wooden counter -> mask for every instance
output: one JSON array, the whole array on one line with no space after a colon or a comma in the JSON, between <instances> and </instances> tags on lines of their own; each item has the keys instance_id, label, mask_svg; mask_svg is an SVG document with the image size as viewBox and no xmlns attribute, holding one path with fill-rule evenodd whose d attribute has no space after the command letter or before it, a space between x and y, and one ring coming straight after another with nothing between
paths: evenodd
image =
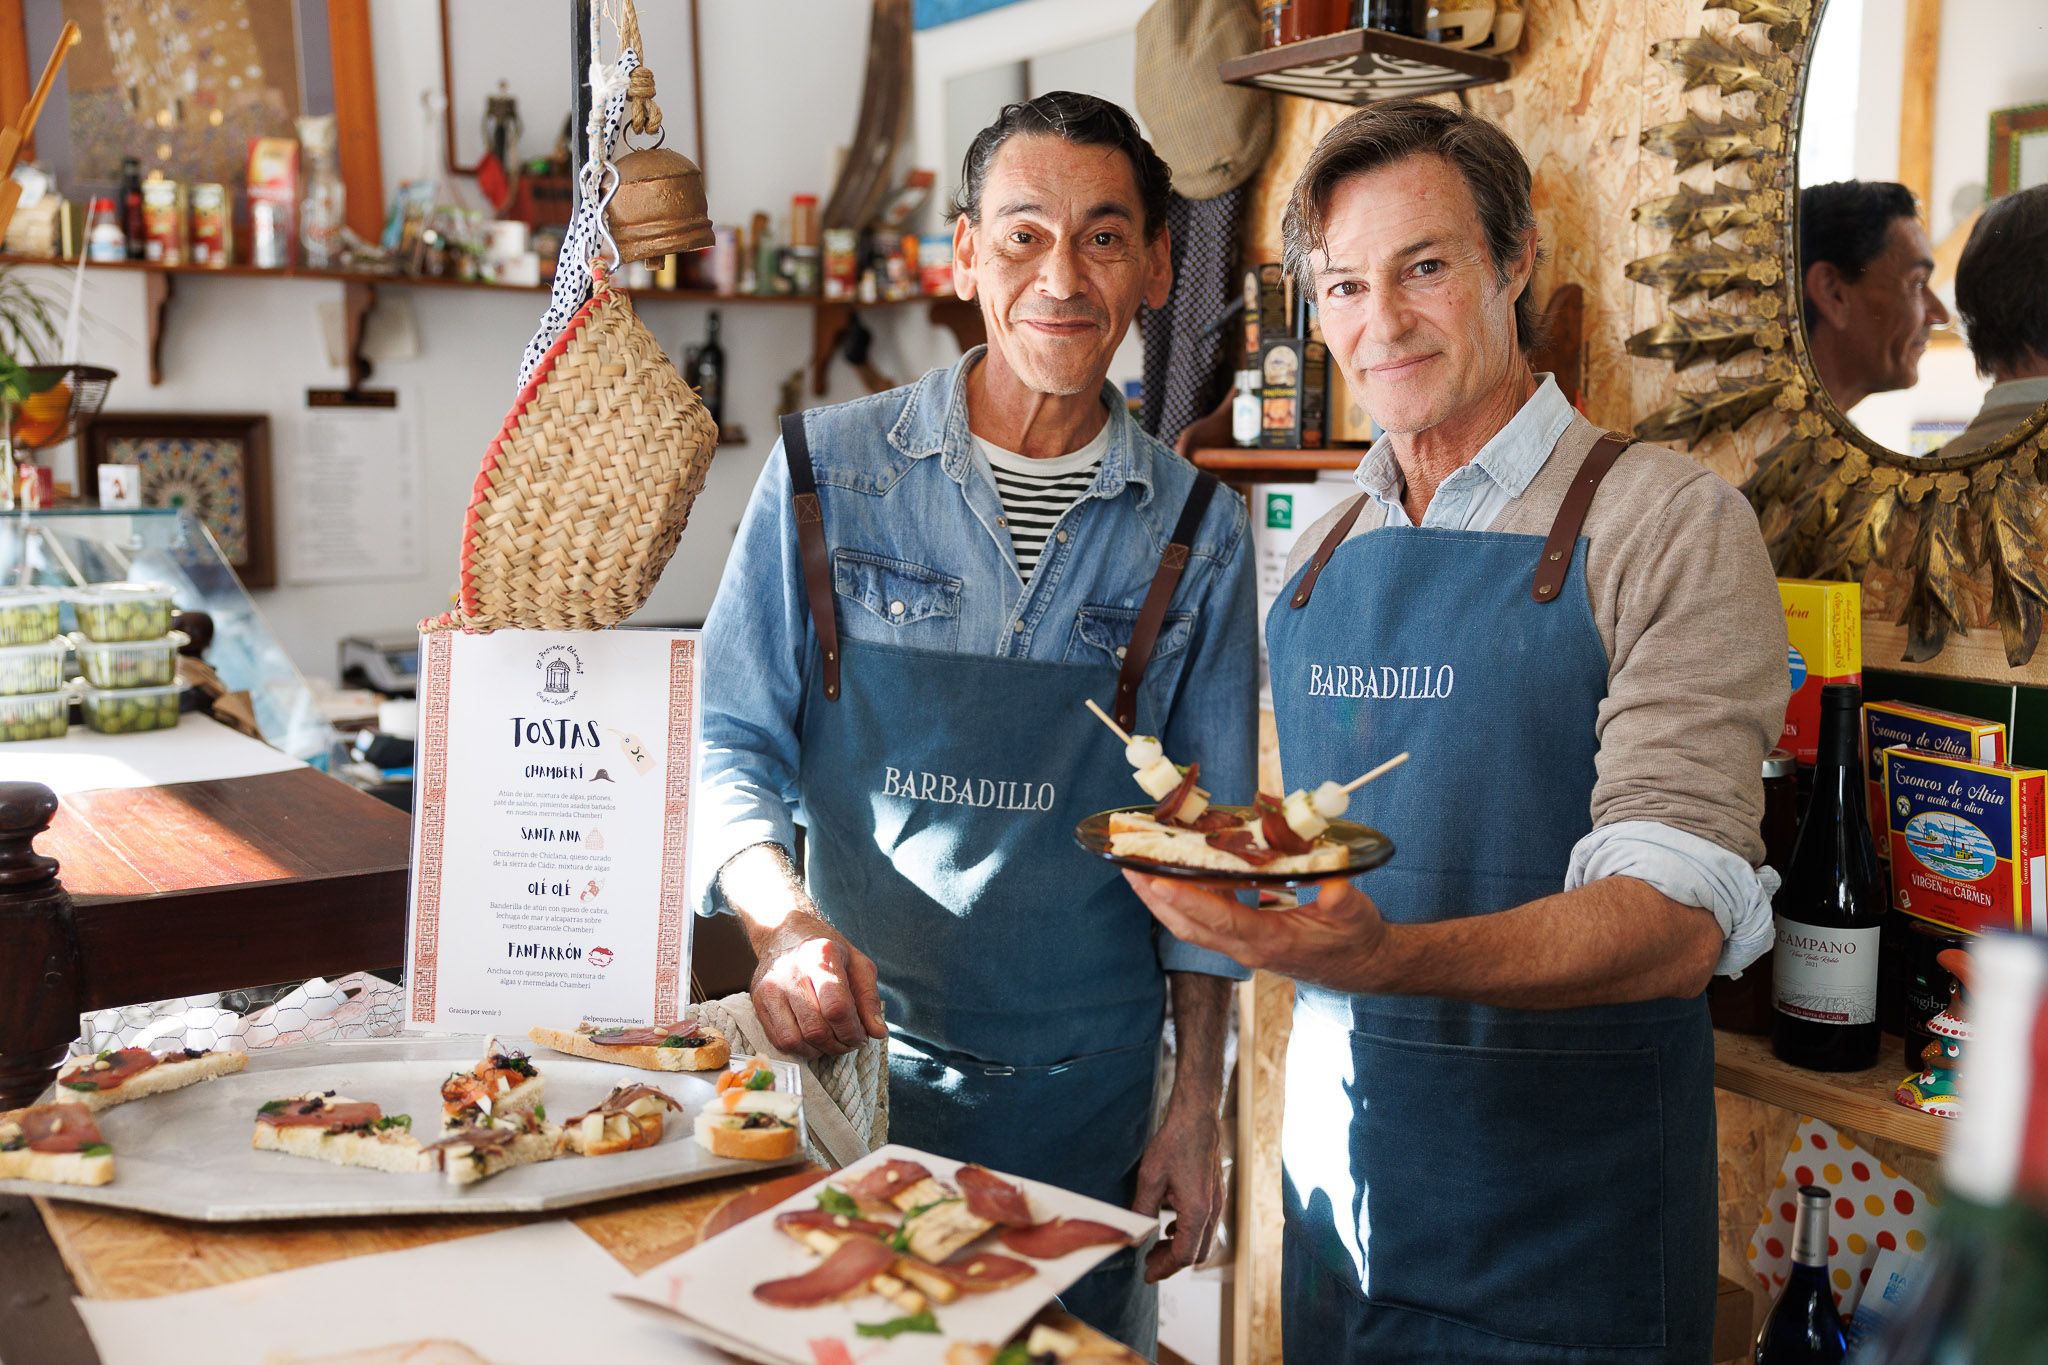
<instances>
[{"instance_id":1,"label":"wooden counter","mask_svg":"<svg viewBox=\"0 0 2048 1365\"><path fill-rule=\"evenodd\" d=\"M1903 1063L1901 1039L1885 1035L1878 1064L1865 1072L1823 1073L1796 1068L1775 1058L1766 1038L1716 1030L1716 1083L1719 1088L1824 1121L1858 1135L1888 1140L1931 1157L1940 1154L1950 1122L1896 1103L1891 1094L1909 1071Z\"/></svg>"}]
</instances>

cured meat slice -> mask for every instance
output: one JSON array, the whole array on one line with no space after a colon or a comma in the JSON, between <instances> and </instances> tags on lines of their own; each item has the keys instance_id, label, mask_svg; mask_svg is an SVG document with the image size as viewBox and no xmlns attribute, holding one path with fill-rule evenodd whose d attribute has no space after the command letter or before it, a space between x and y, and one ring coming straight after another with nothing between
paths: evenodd
<instances>
[{"instance_id":1,"label":"cured meat slice","mask_svg":"<svg viewBox=\"0 0 2048 1365\"><path fill-rule=\"evenodd\" d=\"M1208 834L1241 828L1243 823L1242 818L1223 809L1211 808L1192 822L1178 822L1197 832Z\"/></svg>"},{"instance_id":2,"label":"cured meat slice","mask_svg":"<svg viewBox=\"0 0 2048 1365\"><path fill-rule=\"evenodd\" d=\"M336 1104L317 1098L310 1100L291 1100L279 1102L283 1107L271 1112L259 1111L257 1121L279 1128L309 1126L319 1126L330 1132L338 1132L373 1124L382 1118L381 1107L375 1103L352 1101Z\"/></svg>"},{"instance_id":3,"label":"cured meat slice","mask_svg":"<svg viewBox=\"0 0 2048 1365\"><path fill-rule=\"evenodd\" d=\"M841 1188L857 1199L890 1204L896 1195L931 1177L929 1170L921 1164L903 1160L890 1160L862 1175L856 1182L841 1182Z\"/></svg>"},{"instance_id":4,"label":"cured meat slice","mask_svg":"<svg viewBox=\"0 0 2048 1365\"><path fill-rule=\"evenodd\" d=\"M595 1111L608 1114L626 1113L634 1102L642 1098L651 1097L661 1101L668 1110L680 1112L684 1106L658 1088L646 1084L636 1083L619 1088L611 1093Z\"/></svg>"},{"instance_id":5,"label":"cured meat slice","mask_svg":"<svg viewBox=\"0 0 2048 1365\"><path fill-rule=\"evenodd\" d=\"M147 1050L139 1048L123 1048L101 1057L85 1059L76 1070L61 1077L61 1085L67 1089L106 1091L114 1090L127 1080L156 1066L160 1060ZM105 1069L96 1069L99 1060L108 1063Z\"/></svg>"},{"instance_id":6,"label":"cured meat slice","mask_svg":"<svg viewBox=\"0 0 2048 1365\"><path fill-rule=\"evenodd\" d=\"M602 1046L658 1046L671 1036L682 1037L685 1046L697 1046L709 1040L696 1032L694 1027L686 1022L665 1026L598 1029L587 1035L589 1041ZM690 1043L691 1038L698 1038L700 1042Z\"/></svg>"},{"instance_id":7,"label":"cured meat slice","mask_svg":"<svg viewBox=\"0 0 2048 1365\"><path fill-rule=\"evenodd\" d=\"M885 1238L897 1230L890 1224L831 1213L821 1208L786 1211L775 1218L775 1225L778 1230L816 1230L839 1235L849 1235Z\"/></svg>"},{"instance_id":8,"label":"cured meat slice","mask_svg":"<svg viewBox=\"0 0 2048 1365\"><path fill-rule=\"evenodd\" d=\"M794 1308L813 1307L864 1293L875 1276L889 1272L895 1261L897 1253L877 1239L863 1236L847 1237L827 1258L802 1275L760 1283L752 1291L754 1298L774 1306Z\"/></svg>"},{"instance_id":9,"label":"cured meat slice","mask_svg":"<svg viewBox=\"0 0 2048 1365\"><path fill-rule=\"evenodd\" d=\"M73 1153L104 1142L90 1110L80 1104L59 1103L23 1109L16 1117L28 1150L45 1153Z\"/></svg>"},{"instance_id":10,"label":"cured meat slice","mask_svg":"<svg viewBox=\"0 0 2048 1365\"><path fill-rule=\"evenodd\" d=\"M1179 783L1153 810L1153 818L1163 822L1175 821L1178 810L1196 786L1200 770L1200 763L1190 764Z\"/></svg>"},{"instance_id":11,"label":"cured meat slice","mask_svg":"<svg viewBox=\"0 0 2048 1365\"><path fill-rule=\"evenodd\" d=\"M1269 808L1262 811L1261 828L1267 843L1271 848L1284 855L1301 855L1314 851L1314 841L1302 838L1288 823L1281 811Z\"/></svg>"},{"instance_id":12,"label":"cured meat slice","mask_svg":"<svg viewBox=\"0 0 2048 1365\"><path fill-rule=\"evenodd\" d=\"M1208 844L1238 857L1255 868L1267 865L1285 856L1271 849L1258 846L1249 830L1241 829L1209 834L1205 839Z\"/></svg>"},{"instance_id":13,"label":"cured meat slice","mask_svg":"<svg viewBox=\"0 0 2048 1365\"><path fill-rule=\"evenodd\" d=\"M965 1292L991 1292L1017 1284L1037 1273L1035 1267L1025 1261L991 1252L973 1253L961 1254L942 1264L919 1263L919 1269L938 1276Z\"/></svg>"},{"instance_id":14,"label":"cured meat slice","mask_svg":"<svg viewBox=\"0 0 2048 1365\"><path fill-rule=\"evenodd\" d=\"M987 1222L1003 1226L1028 1227L1035 1223L1026 1197L1020 1189L979 1165L968 1164L957 1169L955 1180L964 1196L970 1212Z\"/></svg>"},{"instance_id":15,"label":"cured meat slice","mask_svg":"<svg viewBox=\"0 0 2048 1365\"><path fill-rule=\"evenodd\" d=\"M1040 1260L1056 1259L1081 1248L1100 1245L1123 1245L1131 1240L1128 1234L1112 1226L1095 1221L1060 1218L1025 1228L1005 1228L999 1236L1005 1246L1021 1255Z\"/></svg>"}]
</instances>

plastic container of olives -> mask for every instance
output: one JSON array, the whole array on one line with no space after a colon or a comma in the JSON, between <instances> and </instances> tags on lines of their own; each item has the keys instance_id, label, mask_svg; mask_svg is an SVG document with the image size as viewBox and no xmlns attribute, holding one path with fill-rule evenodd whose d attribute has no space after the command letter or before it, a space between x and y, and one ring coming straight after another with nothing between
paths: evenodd
<instances>
[{"instance_id":1,"label":"plastic container of olives","mask_svg":"<svg viewBox=\"0 0 2048 1365\"><path fill-rule=\"evenodd\" d=\"M16 696L54 692L62 686L64 641L60 639L40 644L0 646L0 696Z\"/></svg>"},{"instance_id":2,"label":"plastic container of olives","mask_svg":"<svg viewBox=\"0 0 2048 1365\"><path fill-rule=\"evenodd\" d=\"M166 686L111 690L103 690L86 685L79 688L79 698L85 722L95 732L106 734L136 733L176 727L179 717L179 696L183 685L174 683Z\"/></svg>"},{"instance_id":3,"label":"plastic container of olives","mask_svg":"<svg viewBox=\"0 0 2048 1365\"><path fill-rule=\"evenodd\" d=\"M99 689L126 689L169 684L176 680L176 660L178 653L190 640L184 633L174 631L158 640L118 643L95 643L75 631L68 638L79 659L80 670L88 684Z\"/></svg>"},{"instance_id":4,"label":"plastic container of olives","mask_svg":"<svg viewBox=\"0 0 2048 1365\"><path fill-rule=\"evenodd\" d=\"M0 647L46 643L57 635L63 595L58 590L30 587L0 587Z\"/></svg>"},{"instance_id":5,"label":"plastic container of olives","mask_svg":"<svg viewBox=\"0 0 2048 1365\"><path fill-rule=\"evenodd\" d=\"M102 583L73 591L70 596L82 635L93 642L122 642L158 640L169 631L172 612L172 591L160 585L131 583Z\"/></svg>"},{"instance_id":6,"label":"plastic container of olives","mask_svg":"<svg viewBox=\"0 0 2048 1365\"><path fill-rule=\"evenodd\" d=\"M67 691L58 690L35 694L0 696L0 741L34 740L63 737L68 731L70 695Z\"/></svg>"}]
</instances>

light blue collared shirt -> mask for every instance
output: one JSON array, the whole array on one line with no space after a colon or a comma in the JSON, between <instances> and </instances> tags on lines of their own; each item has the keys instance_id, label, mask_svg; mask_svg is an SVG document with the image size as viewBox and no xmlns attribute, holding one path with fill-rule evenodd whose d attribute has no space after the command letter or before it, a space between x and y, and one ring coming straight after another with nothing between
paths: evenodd
<instances>
[{"instance_id":1,"label":"light blue collared shirt","mask_svg":"<svg viewBox=\"0 0 2048 1365\"><path fill-rule=\"evenodd\" d=\"M1715 973L1736 976L1771 946L1774 930L1770 900L1780 881L1775 870L1752 868L1743 857L1697 835L1660 822L1632 820L1595 828L1573 848L1564 889L1571 890L1604 877L1629 876L1646 882L1674 901L1710 910L1725 936ZM1471 461L1446 478L1423 513L1423 527L1481 531L1490 527L1541 471L1572 419L1573 411L1552 376L1544 375L1537 391ZM1368 451L1353 478L1385 512L1387 527L1413 527L1402 500L1406 485L1389 438L1382 436Z\"/></svg>"}]
</instances>

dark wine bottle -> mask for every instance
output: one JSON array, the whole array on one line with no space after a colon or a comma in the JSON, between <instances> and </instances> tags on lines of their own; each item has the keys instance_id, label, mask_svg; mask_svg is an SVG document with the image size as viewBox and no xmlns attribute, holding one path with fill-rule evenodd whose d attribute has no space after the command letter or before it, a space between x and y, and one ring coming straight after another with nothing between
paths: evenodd
<instances>
[{"instance_id":1,"label":"dark wine bottle","mask_svg":"<svg viewBox=\"0 0 2048 1365\"><path fill-rule=\"evenodd\" d=\"M1875 1342L1860 1345L1856 1365L2001 1365L2048 1360L2048 941L2010 934L1985 936L1973 942L1964 1002L1973 1033L1961 1059L1960 1090L1968 1098L1943 1151L1943 1199L1918 1292Z\"/></svg>"},{"instance_id":2,"label":"dark wine bottle","mask_svg":"<svg viewBox=\"0 0 2048 1365\"><path fill-rule=\"evenodd\" d=\"M715 424L722 424L722 404L725 375L725 354L719 339L720 313L714 309L709 313L706 342L697 351L690 378L706 411Z\"/></svg>"},{"instance_id":3,"label":"dark wine bottle","mask_svg":"<svg viewBox=\"0 0 2048 1365\"><path fill-rule=\"evenodd\" d=\"M142 194L142 184L139 160L133 157L123 158L120 194L120 210L122 226L126 240L126 255L131 260L145 259L147 236Z\"/></svg>"},{"instance_id":4,"label":"dark wine bottle","mask_svg":"<svg viewBox=\"0 0 2048 1365\"><path fill-rule=\"evenodd\" d=\"M1860 688L1851 683L1824 686L1813 794L1795 844L1790 872L1774 901L1774 1053L1793 1065L1820 1071L1864 1070L1877 1062L1881 1031L1877 1008L1880 943L1887 904L1866 813L1865 782L1859 756Z\"/></svg>"},{"instance_id":5,"label":"dark wine bottle","mask_svg":"<svg viewBox=\"0 0 2048 1365\"><path fill-rule=\"evenodd\" d=\"M1791 1272L1784 1288L1759 1332L1754 1353L1754 1365L1840 1365L1847 1353L1846 1337L1829 1282L1829 1190L1808 1184L1799 1189Z\"/></svg>"}]
</instances>

